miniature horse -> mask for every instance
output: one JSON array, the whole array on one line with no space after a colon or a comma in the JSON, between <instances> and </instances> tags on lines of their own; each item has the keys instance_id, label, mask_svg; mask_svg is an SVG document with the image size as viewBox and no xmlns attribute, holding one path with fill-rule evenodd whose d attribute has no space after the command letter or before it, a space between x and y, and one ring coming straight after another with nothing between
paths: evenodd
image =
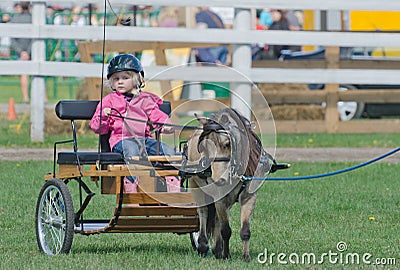
<instances>
[{"instance_id":1,"label":"miniature horse","mask_svg":"<svg viewBox=\"0 0 400 270\"><path fill-rule=\"evenodd\" d=\"M187 156L188 162L199 165L202 170L211 170L210 174L198 174L189 178L192 194L198 206L200 225L197 251L201 256L205 256L209 253L208 240L214 235L212 251L216 258L230 259L229 242L231 235L231 228L229 224L229 210L236 201L240 203L241 226L240 235L243 247L242 256L244 260L250 260L249 248L250 230L250 221L256 200L256 190L260 182L242 181L241 175L261 177L271 169L270 157L263 149L260 140L252 129L248 120L231 108L225 108L216 113L211 115L209 119L196 117L203 126L202 130L195 131L189 139L187 145Z\"/></svg>"}]
</instances>

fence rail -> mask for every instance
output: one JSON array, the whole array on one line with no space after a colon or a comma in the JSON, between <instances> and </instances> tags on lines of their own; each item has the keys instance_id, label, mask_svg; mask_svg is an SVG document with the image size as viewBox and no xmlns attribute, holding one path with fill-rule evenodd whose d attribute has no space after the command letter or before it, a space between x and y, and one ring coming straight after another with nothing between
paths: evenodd
<instances>
[{"instance_id":1,"label":"fence rail","mask_svg":"<svg viewBox=\"0 0 400 270\"><path fill-rule=\"evenodd\" d=\"M189 7L210 6L244 8L250 9L253 8L260 8L267 7L281 9L326 10L392 10L399 11L399 3L392 0L355 0L349 1L325 0L321 1L307 0L287 0L283 1L279 0L266 0L262 1L258 0L215 0L211 1L203 0L175 0L172 5L177 6ZM82 5L86 5L90 3L95 4L100 7L104 5L104 0L72 0L68 1L64 0L52 0L51 3L63 3L68 2ZM141 5L167 6L171 4L169 1L161 0L135 0L134 5ZM112 0L113 5L132 5L132 0ZM41 0L31 0L31 2L44 2Z\"/></svg>"}]
</instances>

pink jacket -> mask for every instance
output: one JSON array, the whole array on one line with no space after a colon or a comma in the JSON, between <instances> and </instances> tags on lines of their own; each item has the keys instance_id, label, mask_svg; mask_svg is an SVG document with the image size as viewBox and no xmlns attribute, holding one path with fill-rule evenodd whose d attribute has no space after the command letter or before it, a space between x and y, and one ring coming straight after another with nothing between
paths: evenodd
<instances>
[{"instance_id":1,"label":"pink jacket","mask_svg":"<svg viewBox=\"0 0 400 270\"><path fill-rule=\"evenodd\" d=\"M110 114L118 115L117 110L123 116L149 121L165 123L171 123L168 115L161 111L159 108L163 101L156 95L148 92L141 92L139 96L133 99L128 103L125 99L124 95L116 91L104 97L102 101L102 108L113 108ZM123 139L134 137L126 126L127 123L138 138L153 137L150 133L150 126L146 123L130 120L126 120L124 126L124 119L113 116L108 117L100 107L100 102L90 122L90 127L98 134L106 134L111 131L109 142L112 149L116 143ZM100 121L100 111L102 111L102 121Z\"/></svg>"}]
</instances>

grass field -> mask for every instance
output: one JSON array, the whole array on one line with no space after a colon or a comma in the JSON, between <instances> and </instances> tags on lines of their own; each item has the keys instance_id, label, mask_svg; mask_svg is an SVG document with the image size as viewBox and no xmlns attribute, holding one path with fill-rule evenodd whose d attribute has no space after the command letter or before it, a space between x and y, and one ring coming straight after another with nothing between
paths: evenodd
<instances>
[{"instance_id":1,"label":"grass field","mask_svg":"<svg viewBox=\"0 0 400 270\"><path fill-rule=\"evenodd\" d=\"M330 263L327 257L323 257L325 263L321 265L308 264L296 265L289 263L288 255L294 253L299 255L313 253L319 261L324 253L336 253L338 261L341 253L343 263L346 254L372 254L369 259L372 263L377 258L395 258L400 264L400 239L398 230L400 211L399 164L378 163L350 173L319 180L291 182L265 182L258 193L258 199L252 222L252 235L250 248L253 261L246 263L241 261L241 243L238 232L239 228L239 210L237 205L233 207L231 217L233 233L231 244L232 260L220 261L212 257L200 258L192 249L188 235L162 234L107 234L88 236L75 235L70 255L51 257L39 253L36 241L34 220L37 196L43 183L43 175L51 170L52 162L25 161L27 162L1 162L2 174L0 185L0 228L2 235L0 239L1 269L244 269L296 269L300 268L323 269L343 268L350 269L371 269L375 266L360 264L343 265ZM274 176L292 176L296 170L304 174L312 174L336 170L352 165L347 163L296 163L294 169L279 172ZM111 201L111 197L98 195L89 213L104 214L108 217L114 205ZM256 258L267 250L268 259L272 253L286 253L288 265L279 265L276 255L271 259L273 263L260 264ZM339 242L346 242L348 249L340 253L336 247ZM385 269L396 269L392 264ZM71 192L76 193L72 186Z\"/></svg>"},{"instance_id":2,"label":"grass field","mask_svg":"<svg viewBox=\"0 0 400 270\"><path fill-rule=\"evenodd\" d=\"M252 260L249 264L241 260L241 243L239 235L239 209L237 205L233 207L231 216L233 233L231 244L232 260L220 261L211 257L201 258L192 249L188 235L162 234L106 234L90 236L75 235L70 255L51 257L39 253L36 241L34 220L36 200L43 183L43 175L52 170L52 162L25 161L21 162L0 162L2 173L0 184L0 232L0 269L191 269L296 269L300 268L319 269L369 269L381 267L361 263L345 265L329 262L329 258L324 256L322 265L310 264L295 265L289 262L289 254L295 260L297 255L313 253L319 261L324 253L335 253L344 260L347 254L371 254L369 261L373 262L378 258L387 259L388 266L384 269L396 269L393 258L400 264L400 235L398 231L400 214L399 178L400 164L378 163L350 173L318 180L291 182L265 182L258 194L258 200L252 222L252 235L250 247ZM278 134L277 147L399 147L400 135L394 134ZM31 143L29 133L29 120L6 121L4 115L0 115L0 147L41 147L52 148L55 141L69 139L70 135L47 135L43 143ZM350 163L305 163L297 162L289 170L278 172L275 176L309 175L333 171L354 165ZM111 217L115 200L110 196L96 196L87 214L94 218ZM97 148L98 137L90 132L79 136L80 148ZM1 91L0 100L9 100L6 95L21 94L16 85L13 92ZM337 247L338 242L346 242L348 249L339 253ZM283 259L288 265L279 264L277 257L279 253L288 255ZM266 263L258 263L257 256L262 260L266 259ZM76 197L76 190L71 186L71 191ZM100 193L91 183L93 190ZM48 92L50 101L54 98Z\"/></svg>"},{"instance_id":3,"label":"grass field","mask_svg":"<svg viewBox=\"0 0 400 270\"><path fill-rule=\"evenodd\" d=\"M71 99L75 98L79 87L79 80L73 78L49 77L46 80L46 89L48 100L48 102L52 104L56 102L61 99ZM19 80L19 76L0 76L0 85L1 89L0 94L0 104L8 104L9 98L13 97L16 103L22 103L23 101Z\"/></svg>"}]
</instances>

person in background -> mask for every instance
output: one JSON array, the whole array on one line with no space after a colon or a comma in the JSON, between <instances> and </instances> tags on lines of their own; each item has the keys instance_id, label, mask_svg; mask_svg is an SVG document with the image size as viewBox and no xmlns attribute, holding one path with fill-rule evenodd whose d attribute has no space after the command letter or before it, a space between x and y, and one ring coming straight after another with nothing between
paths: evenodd
<instances>
[{"instance_id":1,"label":"person in background","mask_svg":"<svg viewBox=\"0 0 400 270\"><path fill-rule=\"evenodd\" d=\"M257 44L252 46L252 60L278 59L281 54L281 50L285 50L290 49L288 45L263 44L262 44ZM270 11L273 22L267 30L289 30L288 22L284 15L284 14L281 10L271 9ZM258 13L257 16L261 16Z\"/></svg>"},{"instance_id":2,"label":"person in background","mask_svg":"<svg viewBox=\"0 0 400 270\"><path fill-rule=\"evenodd\" d=\"M272 25L273 21L270 11L268 8L263 8L265 9L262 9L259 15L259 24L262 28L263 30L267 30ZM260 30L262 29L258 29L256 30Z\"/></svg>"},{"instance_id":3,"label":"person in background","mask_svg":"<svg viewBox=\"0 0 400 270\"><path fill-rule=\"evenodd\" d=\"M32 40L24 38L11 38L11 47L17 56L18 55L20 60L26 61L30 60ZM30 11L30 2L22 2L15 5L13 10L17 11L11 20L11 23L32 23L32 17ZM26 73L20 76L20 84L24 103L29 103L29 77Z\"/></svg>"},{"instance_id":4,"label":"person in background","mask_svg":"<svg viewBox=\"0 0 400 270\"><path fill-rule=\"evenodd\" d=\"M284 12L281 10L271 9L271 14L273 21L273 22L270 27L269 30L289 30L289 25L288 21L285 16ZM273 58L277 59L279 58L281 54L281 50L288 50L290 46L286 45L269 45L269 48L270 54Z\"/></svg>"},{"instance_id":5,"label":"person in background","mask_svg":"<svg viewBox=\"0 0 400 270\"><path fill-rule=\"evenodd\" d=\"M159 27L177 27L179 26L178 13L178 8L176 7L169 6L167 7L163 7L160 11L157 18Z\"/></svg>"},{"instance_id":6,"label":"person in background","mask_svg":"<svg viewBox=\"0 0 400 270\"><path fill-rule=\"evenodd\" d=\"M11 44L11 38L6 36L2 36L4 37L0 37L0 57L2 58L9 59L11 55L11 48L10 50ZM2 14L1 23L6 23L10 22L11 18L10 14L6 13Z\"/></svg>"},{"instance_id":7,"label":"person in background","mask_svg":"<svg viewBox=\"0 0 400 270\"><path fill-rule=\"evenodd\" d=\"M217 47L205 48L196 48L195 53L197 62L201 62L219 64L226 64L227 62L228 50L228 46L215 46ZM210 28L214 29L217 28L221 29L226 28L220 16L211 10L207 7L201 7L195 15L196 25L197 23L197 28L201 29Z\"/></svg>"},{"instance_id":8,"label":"person in background","mask_svg":"<svg viewBox=\"0 0 400 270\"><path fill-rule=\"evenodd\" d=\"M2 16L1 21L1 23L6 23L10 22L11 18L10 14L6 13L5 12Z\"/></svg>"},{"instance_id":9,"label":"person in background","mask_svg":"<svg viewBox=\"0 0 400 270\"><path fill-rule=\"evenodd\" d=\"M255 30L267 30L272 22L272 18L269 12L269 9L265 9L261 10L259 9L257 10L256 11L256 19ZM264 43L256 43L258 44L253 44L251 47L252 56L252 60L259 60L264 59L264 57L268 52L268 45ZM271 19L271 23L267 25L265 25L266 19L265 21L265 18L263 23L261 23L261 15L264 11L264 13L268 12L268 14Z\"/></svg>"},{"instance_id":10,"label":"person in background","mask_svg":"<svg viewBox=\"0 0 400 270\"><path fill-rule=\"evenodd\" d=\"M299 18L295 13L294 11L290 10L284 10L283 13L285 17L288 22L288 26L289 30L294 31L298 31L302 30L302 24L299 19ZM297 45L291 45L290 47L289 45L289 50L294 51L301 51L301 46Z\"/></svg>"},{"instance_id":11,"label":"person in background","mask_svg":"<svg viewBox=\"0 0 400 270\"><path fill-rule=\"evenodd\" d=\"M302 25L299 19L299 18L294 11L290 10L283 10L283 13L288 22L288 24L289 30L296 31L302 30Z\"/></svg>"}]
</instances>

